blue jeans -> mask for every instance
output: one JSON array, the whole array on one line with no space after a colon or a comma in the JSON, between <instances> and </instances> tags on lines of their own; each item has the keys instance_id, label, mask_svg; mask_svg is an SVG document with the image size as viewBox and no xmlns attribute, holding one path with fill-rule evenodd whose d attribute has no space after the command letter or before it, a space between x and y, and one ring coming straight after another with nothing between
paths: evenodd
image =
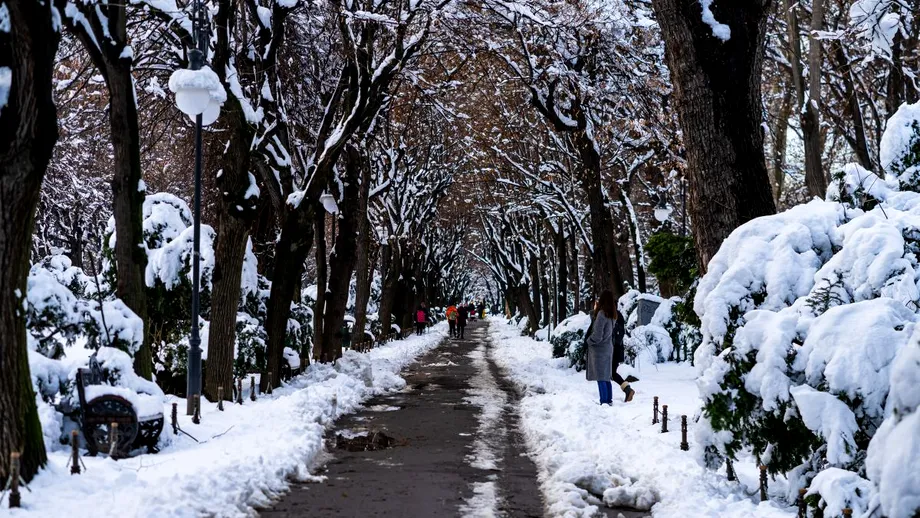
<instances>
[{"instance_id":1,"label":"blue jeans","mask_svg":"<svg viewBox=\"0 0 920 518\"><path fill-rule=\"evenodd\" d=\"M611 381L607 380L603 381L598 380L597 383L600 396L600 403L603 404L608 403L612 403L612 385Z\"/></svg>"}]
</instances>

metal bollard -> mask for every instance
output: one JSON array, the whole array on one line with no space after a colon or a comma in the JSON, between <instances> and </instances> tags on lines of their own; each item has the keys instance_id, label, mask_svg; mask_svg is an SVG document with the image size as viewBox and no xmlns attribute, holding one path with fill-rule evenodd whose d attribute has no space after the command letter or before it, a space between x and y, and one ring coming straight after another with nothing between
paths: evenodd
<instances>
[{"instance_id":1,"label":"metal bollard","mask_svg":"<svg viewBox=\"0 0 920 518\"><path fill-rule=\"evenodd\" d=\"M171 418L171 422L174 434L178 434L177 410L177 403L172 403Z\"/></svg>"},{"instance_id":2,"label":"metal bollard","mask_svg":"<svg viewBox=\"0 0 920 518\"><path fill-rule=\"evenodd\" d=\"M79 446L79 433L76 429L71 432L71 446L72 450L71 455L72 455L71 462L71 469L70 471L72 475L81 473L78 444Z\"/></svg>"},{"instance_id":3,"label":"metal bollard","mask_svg":"<svg viewBox=\"0 0 920 518\"><path fill-rule=\"evenodd\" d=\"M853 510L850 508L843 508L842 511L844 517L851 517L853 513Z\"/></svg>"},{"instance_id":4,"label":"metal bollard","mask_svg":"<svg viewBox=\"0 0 920 518\"><path fill-rule=\"evenodd\" d=\"M681 428L682 440L680 444L680 449L683 451L689 451L689 445L687 436L688 432L687 415L681 415Z\"/></svg>"},{"instance_id":5,"label":"metal bollard","mask_svg":"<svg viewBox=\"0 0 920 518\"><path fill-rule=\"evenodd\" d=\"M252 401L256 401L255 384L255 380L254 376L251 376L250 383L250 400Z\"/></svg>"},{"instance_id":6,"label":"metal bollard","mask_svg":"<svg viewBox=\"0 0 920 518\"><path fill-rule=\"evenodd\" d=\"M653 417L652 424L658 424L659 420L658 418L659 412L658 408L659 408L658 396L653 397Z\"/></svg>"},{"instance_id":7,"label":"metal bollard","mask_svg":"<svg viewBox=\"0 0 920 518\"><path fill-rule=\"evenodd\" d=\"M726 472L728 481L737 481L736 475L733 468L733 465L730 459L726 459Z\"/></svg>"},{"instance_id":8,"label":"metal bollard","mask_svg":"<svg viewBox=\"0 0 920 518\"><path fill-rule=\"evenodd\" d=\"M667 433L668 431L667 424L668 426L668 405L662 405L662 424L661 433Z\"/></svg>"},{"instance_id":9,"label":"metal bollard","mask_svg":"<svg viewBox=\"0 0 920 518\"><path fill-rule=\"evenodd\" d=\"M194 410L193 414L192 419L193 424L200 424L201 418L200 420L201 412L201 398L200 394L195 394L193 402Z\"/></svg>"},{"instance_id":10,"label":"metal bollard","mask_svg":"<svg viewBox=\"0 0 920 518\"><path fill-rule=\"evenodd\" d=\"M117 422L112 422L109 429L110 433L109 438L110 442L109 449L109 456L113 459L117 459L118 453L117 449L118 437L118 426L119 426Z\"/></svg>"},{"instance_id":11,"label":"metal bollard","mask_svg":"<svg viewBox=\"0 0 920 518\"><path fill-rule=\"evenodd\" d=\"M219 385L218 390L218 410L220 411L224 411L223 401L224 399L224 394L223 387Z\"/></svg>"},{"instance_id":12,"label":"metal bollard","mask_svg":"<svg viewBox=\"0 0 920 518\"><path fill-rule=\"evenodd\" d=\"M799 495L797 503L798 511L797 518L807 518L807 504L805 498L807 490L803 488L799 490Z\"/></svg>"},{"instance_id":13,"label":"metal bollard","mask_svg":"<svg viewBox=\"0 0 920 518\"><path fill-rule=\"evenodd\" d=\"M268 375L267 394L270 395L272 394L272 388L273 382L272 371L268 371Z\"/></svg>"},{"instance_id":14,"label":"metal bollard","mask_svg":"<svg viewBox=\"0 0 920 518\"><path fill-rule=\"evenodd\" d=\"M760 472L760 497L762 502L768 500L767 491L768 488L767 483L767 468L764 464L759 466Z\"/></svg>"},{"instance_id":15,"label":"metal bollard","mask_svg":"<svg viewBox=\"0 0 920 518\"><path fill-rule=\"evenodd\" d=\"M21 505L21 497L19 489L20 475L20 452L12 452L10 455L10 487L9 508L19 508Z\"/></svg>"},{"instance_id":16,"label":"metal bollard","mask_svg":"<svg viewBox=\"0 0 920 518\"><path fill-rule=\"evenodd\" d=\"M241 376L237 381L237 403L240 405L244 404L243 403L242 388L242 382L243 378Z\"/></svg>"}]
</instances>

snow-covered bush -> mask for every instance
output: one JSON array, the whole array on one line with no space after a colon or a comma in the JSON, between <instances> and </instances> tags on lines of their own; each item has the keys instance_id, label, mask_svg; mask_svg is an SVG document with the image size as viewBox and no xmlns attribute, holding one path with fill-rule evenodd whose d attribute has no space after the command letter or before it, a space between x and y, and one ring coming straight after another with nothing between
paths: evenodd
<instances>
[{"instance_id":1,"label":"snow-covered bush","mask_svg":"<svg viewBox=\"0 0 920 518\"><path fill-rule=\"evenodd\" d=\"M565 357L569 359L569 364L581 372L585 367L586 348L584 342L586 333L591 323L591 317L582 311L562 321L553 329L550 340L554 357L558 358Z\"/></svg>"},{"instance_id":2,"label":"snow-covered bush","mask_svg":"<svg viewBox=\"0 0 920 518\"><path fill-rule=\"evenodd\" d=\"M920 476L915 475L919 448L917 407L920 401L916 322L920 298L920 193L903 190L913 181L897 175L890 183L854 164L835 174L826 200L816 200L776 215L755 219L733 231L713 258L697 289L694 306L702 322L702 343L695 356L703 405L702 418L698 429L705 461L713 467L743 450L753 453L772 472L788 475L790 496L799 488L809 487L809 502L825 516L838 516L842 507L877 511L870 516L913 517L920 511ZM902 139L906 147L917 145L915 140Z\"/></svg>"},{"instance_id":3,"label":"snow-covered bush","mask_svg":"<svg viewBox=\"0 0 920 518\"><path fill-rule=\"evenodd\" d=\"M903 104L888 121L880 143L880 156L882 167L889 173L893 175L902 190L920 191L920 102L912 104Z\"/></svg>"}]
</instances>

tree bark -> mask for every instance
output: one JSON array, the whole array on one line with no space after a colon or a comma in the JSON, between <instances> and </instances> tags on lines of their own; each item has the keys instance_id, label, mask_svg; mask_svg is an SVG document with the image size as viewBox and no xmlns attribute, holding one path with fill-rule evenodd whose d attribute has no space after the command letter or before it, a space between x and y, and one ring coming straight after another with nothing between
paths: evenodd
<instances>
[{"instance_id":1,"label":"tree bark","mask_svg":"<svg viewBox=\"0 0 920 518\"><path fill-rule=\"evenodd\" d=\"M384 246L382 250L384 257L385 266L383 283L381 295L381 300L378 312L378 317L381 324L381 332L384 336L390 333L392 322L392 311L396 295L397 286L401 271L401 260L399 251L400 247L400 243L392 243Z\"/></svg>"},{"instance_id":2,"label":"tree bark","mask_svg":"<svg viewBox=\"0 0 920 518\"><path fill-rule=\"evenodd\" d=\"M219 387L224 387L224 398L232 400L233 366L236 335L236 320L241 297L241 277L251 223L257 209L258 200L245 198L251 183L250 172L251 144L254 131L247 121L240 104L234 95L230 95L222 108L223 135L228 139L220 160L220 173L216 178L216 191L221 193L217 218L218 227L215 248L215 262L212 280L210 327L208 342L207 374L203 393L212 401L216 401ZM234 23L235 4L229 0L221 0L216 18L217 40L213 62L214 68L225 88L229 91L229 84L226 75L231 56L230 36L228 30Z\"/></svg>"},{"instance_id":3,"label":"tree bark","mask_svg":"<svg viewBox=\"0 0 920 518\"><path fill-rule=\"evenodd\" d=\"M300 283L296 281L302 276L305 261L310 252L314 234L313 223L315 207L311 206L298 210L290 211L283 224L280 238L276 247L271 290L267 310L266 330L268 335L267 352L267 371L272 373L271 380L263 375L260 384L262 390L267 390L270 382L272 387L280 386L281 375L280 369L287 332L287 325L295 292ZM310 202L305 199L303 203Z\"/></svg>"},{"instance_id":4,"label":"tree bark","mask_svg":"<svg viewBox=\"0 0 920 518\"><path fill-rule=\"evenodd\" d=\"M680 124L687 153L691 215L701 271L705 272L709 262L719 249L723 240L738 226L756 217L776 213L766 168L763 148L761 78L769 0L754 0L742 3L719 0L711 6L715 19L731 28L730 40L723 41L713 35L711 26L703 22L700 3L695 0L653 0L653 6L662 31Z\"/></svg>"},{"instance_id":5,"label":"tree bark","mask_svg":"<svg viewBox=\"0 0 920 518\"><path fill-rule=\"evenodd\" d=\"M340 213L332 217L338 218L338 229L334 239L334 247L329 260L328 298L324 316L324 329L322 361L327 362L335 360L342 356L342 344L343 338L339 333L343 326L349 294L350 282L355 268L358 249L359 202L361 170L360 155L357 149L349 145L345 153L346 171L343 180L344 185L342 202L338 204Z\"/></svg>"},{"instance_id":6,"label":"tree bark","mask_svg":"<svg viewBox=\"0 0 920 518\"><path fill-rule=\"evenodd\" d=\"M783 192L785 183L785 175L786 153L788 130L789 125L788 123L792 107L792 99L791 92L786 87L776 118L773 133L774 138L771 161L771 165L773 180L772 184L775 204L778 204Z\"/></svg>"},{"instance_id":7,"label":"tree bark","mask_svg":"<svg viewBox=\"0 0 920 518\"><path fill-rule=\"evenodd\" d=\"M361 178L358 202L357 227L356 270L356 291L354 336L352 341L363 342L367 319L367 307L370 296L370 291L375 261L371 256L371 230L368 218L368 211L370 184L370 171L369 167L362 167L361 172Z\"/></svg>"},{"instance_id":8,"label":"tree bark","mask_svg":"<svg viewBox=\"0 0 920 518\"><path fill-rule=\"evenodd\" d=\"M317 361L324 361L323 354L325 347L325 331L326 295L328 279L328 269L325 224L326 214L325 210L316 209L314 225L316 272L316 280L317 286L314 310L314 326L313 359Z\"/></svg>"},{"instance_id":9,"label":"tree bark","mask_svg":"<svg viewBox=\"0 0 920 518\"><path fill-rule=\"evenodd\" d=\"M568 262L568 250L566 237L564 229L560 227L559 232L554 235L557 261L557 298L558 316L557 324L569 317L568 308Z\"/></svg>"},{"instance_id":10,"label":"tree bark","mask_svg":"<svg viewBox=\"0 0 920 518\"><path fill-rule=\"evenodd\" d=\"M56 112L52 92L54 60L60 36L52 17L51 4L24 0L8 0L6 4L8 29L0 32L0 66L12 72L7 101L0 109L0 338L0 472L0 480L7 481L11 471L11 453L20 452L20 474L29 482L47 460L29 367L25 316L22 307L27 288L31 240L41 184L58 137Z\"/></svg>"}]
</instances>

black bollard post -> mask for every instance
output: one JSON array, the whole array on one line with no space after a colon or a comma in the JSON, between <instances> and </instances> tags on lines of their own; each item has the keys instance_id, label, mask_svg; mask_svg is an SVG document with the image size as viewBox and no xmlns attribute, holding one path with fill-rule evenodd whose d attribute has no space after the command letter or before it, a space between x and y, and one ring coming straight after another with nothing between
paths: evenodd
<instances>
[{"instance_id":1,"label":"black bollard post","mask_svg":"<svg viewBox=\"0 0 920 518\"><path fill-rule=\"evenodd\" d=\"M668 431L667 424L668 426L668 405L662 405L662 424L661 433L667 433Z\"/></svg>"},{"instance_id":2,"label":"black bollard post","mask_svg":"<svg viewBox=\"0 0 920 518\"><path fill-rule=\"evenodd\" d=\"M273 382L272 371L269 371L268 374L267 394L270 395L272 394L272 388Z\"/></svg>"},{"instance_id":3,"label":"black bollard post","mask_svg":"<svg viewBox=\"0 0 920 518\"><path fill-rule=\"evenodd\" d=\"M805 498L807 490L803 488L799 490L799 495L797 503L798 511L797 518L807 518L807 504Z\"/></svg>"},{"instance_id":4,"label":"black bollard post","mask_svg":"<svg viewBox=\"0 0 920 518\"><path fill-rule=\"evenodd\" d=\"M658 396L653 397L653 417L652 424L658 424L659 420L658 418L659 412L659 407Z\"/></svg>"},{"instance_id":5,"label":"black bollard post","mask_svg":"<svg viewBox=\"0 0 920 518\"><path fill-rule=\"evenodd\" d=\"M689 451L689 445L687 436L688 432L687 416L682 414L681 419L681 426L682 440L680 444L680 449L683 451Z\"/></svg>"},{"instance_id":6,"label":"black bollard post","mask_svg":"<svg viewBox=\"0 0 920 518\"><path fill-rule=\"evenodd\" d=\"M237 381L237 402L239 405L243 405L242 384L243 377L239 377Z\"/></svg>"},{"instance_id":7,"label":"black bollard post","mask_svg":"<svg viewBox=\"0 0 920 518\"><path fill-rule=\"evenodd\" d=\"M117 447L119 434L118 429L119 426L117 422L112 422L110 426L110 434L109 438L110 442L109 449L109 454L110 458L114 459L118 459L118 451Z\"/></svg>"},{"instance_id":8,"label":"black bollard post","mask_svg":"<svg viewBox=\"0 0 920 518\"><path fill-rule=\"evenodd\" d=\"M250 400L252 401L256 401L256 395L255 380L254 376L251 376L250 383Z\"/></svg>"},{"instance_id":9,"label":"black bollard post","mask_svg":"<svg viewBox=\"0 0 920 518\"><path fill-rule=\"evenodd\" d=\"M764 464L759 466L760 472L760 498L762 502L768 500L767 492L768 488L767 483L767 468Z\"/></svg>"},{"instance_id":10,"label":"black bollard post","mask_svg":"<svg viewBox=\"0 0 920 518\"><path fill-rule=\"evenodd\" d=\"M730 459L726 459L726 468L727 480L730 481L734 481L736 480L736 476L733 467L733 465Z\"/></svg>"},{"instance_id":11,"label":"black bollard post","mask_svg":"<svg viewBox=\"0 0 920 518\"><path fill-rule=\"evenodd\" d=\"M224 411L223 400L224 402L224 394L223 387L219 385L218 390L218 410L220 411Z\"/></svg>"},{"instance_id":12,"label":"black bollard post","mask_svg":"<svg viewBox=\"0 0 920 518\"><path fill-rule=\"evenodd\" d=\"M71 434L71 446L72 450L71 469L70 471L72 475L81 473L80 461L79 456L79 451L78 447L79 443L78 436L79 438L79 433L77 430L73 430Z\"/></svg>"},{"instance_id":13,"label":"black bollard post","mask_svg":"<svg viewBox=\"0 0 920 518\"><path fill-rule=\"evenodd\" d=\"M201 405L200 394L196 394L192 397L194 397L194 403L193 401L194 409L192 420L193 424L200 424L201 420L200 418L201 414Z\"/></svg>"},{"instance_id":14,"label":"black bollard post","mask_svg":"<svg viewBox=\"0 0 920 518\"><path fill-rule=\"evenodd\" d=\"M21 505L21 497L19 489L20 473L20 452L12 452L10 459L10 489L9 508L19 508Z\"/></svg>"},{"instance_id":15,"label":"black bollard post","mask_svg":"<svg viewBox=\"0 0 920 518\"><path fill-rule=\"evenodd\" d=\"M172 403L171 418L171 422L174 434L178 434L177 409L177 403Z\"/></svg>"}]
</instances>

